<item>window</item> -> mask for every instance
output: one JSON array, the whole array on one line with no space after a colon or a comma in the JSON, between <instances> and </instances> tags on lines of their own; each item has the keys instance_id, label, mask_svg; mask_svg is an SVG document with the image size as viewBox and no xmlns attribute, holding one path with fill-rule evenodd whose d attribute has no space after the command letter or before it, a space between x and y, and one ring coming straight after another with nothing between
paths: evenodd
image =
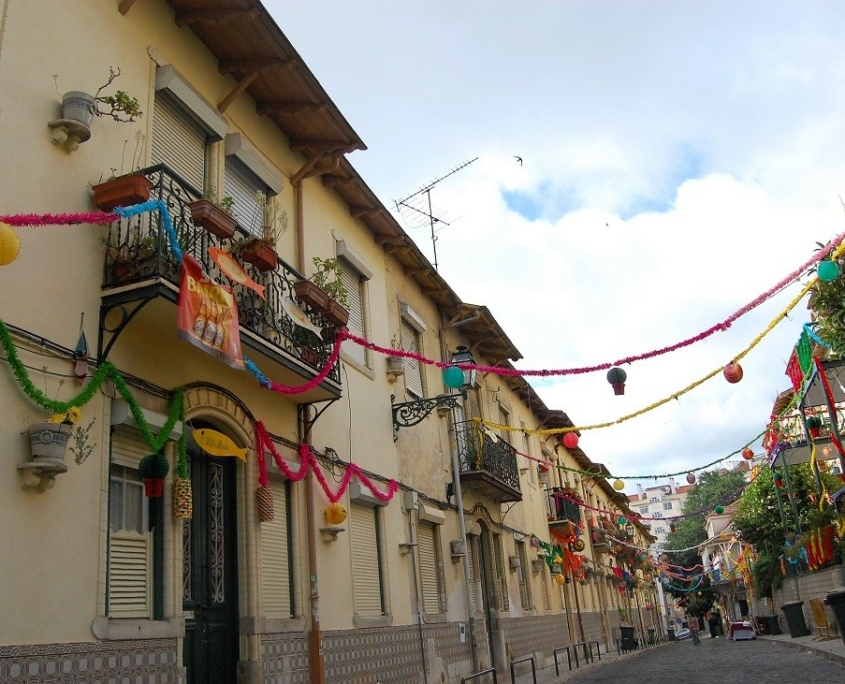
<instances>
[{"instance_id":1,"label":"window","mask_svg":"<svg viewBox=\"0 0 845 684\"><path fill-rule=\"evenodd\" d=\"M666 510L672 510L673 508L673 503L671 502L665 502L663 505L663 509Z\"/></svg>"},{"instance_id":2,"label":"window","mask_svg":"<svg viewBox=\"0 0 845 684\"><path fill-rule=\"evenodd\" d=\"M226 158L224 189L222 196L229 196L234 200L233 212L238 221L238 225L252 235L261 236L264 219L264 203L259 199L258 192L268 197L268 189L266 185L235 157L231 156Z\"/></svg>"},{"instance_id":3,"label":"window","mask_svg":"<svg viewBox=\"0 0 845 684\"><path fill-rule=\"evenodd\" d=\"M205 159L207 131L193 119L175 97L164 92L156 92L153 111L152 136L150 150L152 164L163 163L191 185L199 194L204 191Z\"/></svg>"},{"instance_id":4,"label":"window","mask_svg":"<svg viewBox=\"0 0 845 684\"><path fill-rule=\"evenodd\" d=\"M263 611L268 618L288 619L294 616L291 534L290 499L290 483L270 479L269 488L272 494L275 514L273 520L260 523Z\"/></svg>"},{"instance_id":5,"label":"window","mask_svg":"<svg viewBox=\"0 0 845 684\"><path fill-rule=\"evenodd\" d=\"M663 517L662 513L658 511L657 511L653 513L653 516L655 519L659 519Z\"/></svg>"},{"instance_id":6,"label":"window","mask_svg":"<svg viewBox=\"0 0 845 684\"><path fill-rule=\"evenodd\" d=\"M436 614L444 611L444 599L440 574L439 531L439 526L429 522L420 522L418 529L418 547L423 607L425 614Z\"/></svg>"},{"instance_id":7,"label":"window","mask_svg":"<svg viewBox=\"0 0 845 684\"><path fill-rule=\"evenodd\" d=\"M659 497L654 496L649 498L649 503L659 503Z\"/></svg>"},{"instance_id":8,"label":"window","mask_svg":"<svg viewBox=\"0 0 845 684\"><path fill-rule=\"evenodd\" d=\"M662 527L656 527L655 530L654 530L656 534L664 534L665 532L665 528L661 526Z\"/></svg>"},{"instance_id":9,"label":"window","mask_svg":"<svg viewBox=\"0 0 845 684\"><path fill-rule=\"evenodd\" d=\"M346 306L350 314L347 327L351 333L364 338L368 338L365 291L365 279L359 271L346 259L340 258L339 262L341 267L341 279L347 291L347 302ZM369 366L369 350L357 344L349 343L342 347L345 355L362 366Z\"/></svg>"},{"instance_id":10,"label":"window","mask_svg":"<svg viewBox=\"0 0 845 684\"><path fill-rule=\"evenodd\" d=\"M551 610L550 594L548 585L549 579L549 574L547 571L547 566L545 562L543 562L540 572L540 580L541 596L544 610Z\"/></svg>"},{"instance_id":11,"label":"window","mask_svg":"<svg viewBox=\"0 0 845 684\"><path fill-rule=\"evenodd\" d=\"M521 603L523 610L530 610L532 606L530 587L528 580L528 559L525 542L520 541L516 541L516 555L519 560L519 564L516 571L520 594Z\"/></svg>"},{"instance_id":12,"label":"window","mask_svg":"<svg viewBox=\"0 0 845 684\"><path fill-rule=\"evenodd\" d=\"M494 567L493 567L497 606L497 610L509 610L509 605L507 586L507 580L504 568L502 542L501 535L493 535L492 538Z\"/></svg>"},{"instance_id":13,"label":"window","mask_svg":"<svg viewBox=\"0 0 845 684\"><path fill-rule=\"evenodd\" d=\"M649 513L649 507L647 506L643 507L640 507L639 509L639 513L641 514L645 514Z\"/></svg>"},{"instance_id":14,"label":"window","mask_svg":"<svg viewBox=\"0 0 845 684\"><path fill-rule=\"evenodd\" d=\"M385 614L383 587L381 546L379 541L380 533L379 508L353 503L350 507L349 523L352 552L353 597L355 613L362 616L381 616Z\"/></svg>"},{"instance_id":15,"label":"window","mask_svg":"<svg viewBox=\"0 0 845 684\"><path fill-rule=\"evenodd\" d=\"M523 450L525 462L527 469L527 475L529 482L534 483L535 481L535 462L530 458L531 454L531 448L530 437L526 431L526 426L524 422L520 422L523 433Z\"/></svg>"},{"instance_id":16,"label":"window","mask_svg":"<svg viewBox=\"0 0 845 684\"><path fill-rule=\"evenodd\" d=\"M468 559L471 591L472 611L477 612L483 609L479 601L480 594L477 588L477 583L479 575L479 570L477 565L480 554L479 545L481 539L477 536L467 536L467 552L469 555Z\"/></svg>"},{"instance_id":17,"label":"window","mask_svg":"<svg viewBox=\"0 0 845 684\"><path fill-rule=\"evenodd\" d=\"M419 361L408 357L404 357L404 369L405 387L407 392L418 398L424 397L423 388L422 369ZM421 354L422 349L421 338L421 334L408 320L403 317L401 321L401 346L402 350L416 354Z\"/></svg>"},{"instance_id":18,"label":"window","mask_svg":"<svg viewBox=\"0 0 845 684\"><path fill-rule=\"evenodd\" d=\"M123 618L153 618L153 536L150 530L148 505L150 500L144 496L143 484L137 468L141 458L147 454L148 450L138 430L124 426L117 426L113 435L109 492L108 613L110 617Z\"/></svg>"},{"instance_id":19,"label":"window","mask_svg":"<svg viewBox=\"0 0 845 684\"><path fill-rule=\"evenodd\" d=\"M500 403L498 405L498 423L503 426L510 426L510 411ZM503 428L498 430L499 437L509 444L511 440L511 434L509 430Z\"/></svg>"}]
</instances>

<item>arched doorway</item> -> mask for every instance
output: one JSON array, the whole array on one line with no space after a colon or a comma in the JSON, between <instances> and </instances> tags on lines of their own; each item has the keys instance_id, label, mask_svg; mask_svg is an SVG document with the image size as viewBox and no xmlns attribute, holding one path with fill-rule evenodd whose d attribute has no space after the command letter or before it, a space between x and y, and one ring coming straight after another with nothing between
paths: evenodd
<instances>
[{"instance_id":1,"label":"arched doorway","mask_svg":"<svg viewBox=\"0 0 845 684\"><path fill-rule=\"evenodd\" d=\"M217 429L215 425L201 420L187 422L188 449L193 495L193 518L183 522L183 607L186 617L184 649L184 659L188 684L226 684L236 681L239 655L236 468L237 458L212 458L198 447L191 436L192 429L205 428Z\"/></svg>"}]
</instances>

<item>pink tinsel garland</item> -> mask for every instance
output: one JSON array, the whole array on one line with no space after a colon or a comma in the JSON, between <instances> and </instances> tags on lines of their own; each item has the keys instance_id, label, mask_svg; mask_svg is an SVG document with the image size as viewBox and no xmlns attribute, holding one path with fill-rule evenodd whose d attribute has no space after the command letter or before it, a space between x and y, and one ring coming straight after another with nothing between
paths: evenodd
<instances>
[{"instance_id":1,"label":"pink tinsel garland","mask_svg":"<svg viewBox=\"0 0 845 684\"><path fill-rule=\"evenodd\" d=\"M386 502L391 500L398 489L396 481L391 479L388 484L388 489L386 493L379 490L361 469L354 463L349 464L343 477L337 492L333 493L327 483L318 462L309 445L301 442L299 446L300 461L301 465L298 471L291 470L276 449L263 423L259 421L255 427L256 445L259 461L259 481L262 486L266 486L266 465L265 463L263 475L260 463L264 460L266 451L271 453L277 465L292 482L297 482L304 478L309 470L313 470L314 474L330 502L337 503L341 498L347 489L352 477L355 476L379 499ZM265 480L261 481L262 475Z\"/></svg>"},{"instance_id":2,"label":"pink tinsel garland","mask_svg":"<svg viewBox=\"0 0 845 684\"><path fill-rule=\"evenodd\" d=\"M83 213L43 214L17 214L0 216L0 221L14 226L72 225L79 224L102 224L114 222L120 218L117 214L106 212L88 212Z\"/></svg>"}]
</instances>

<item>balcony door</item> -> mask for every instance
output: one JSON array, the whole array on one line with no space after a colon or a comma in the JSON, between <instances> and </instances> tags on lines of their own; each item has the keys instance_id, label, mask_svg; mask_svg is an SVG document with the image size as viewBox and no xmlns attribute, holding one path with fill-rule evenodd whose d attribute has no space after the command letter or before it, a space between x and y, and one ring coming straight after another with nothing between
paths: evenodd
<instances>
[{"instance_id":1,"label":"balcony door","mask_svg":"<svg viewBox=\"0 0 845 684\"><path fill-rule=\"evenodd\" d=\"M228 684L237 681L237 664L239 657L236 513L236 458L211 458L193 445L189 449L193 495L193 519L185 521L183 529L183 608L186 614L184 659L188 684Z\"/></svg>"}]
</instances>

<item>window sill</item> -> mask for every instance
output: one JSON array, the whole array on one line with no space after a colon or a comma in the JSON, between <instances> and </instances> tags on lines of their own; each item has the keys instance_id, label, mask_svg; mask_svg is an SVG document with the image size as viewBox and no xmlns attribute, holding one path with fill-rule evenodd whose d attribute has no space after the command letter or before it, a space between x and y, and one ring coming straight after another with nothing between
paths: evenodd
<instances>
[{"instance_id":1,"label":"window sill","mask_svg":"<svg viewBox=\"0 0 845 684\"><path fill-rule=\"evenodd\" d=\"M423 617L423 623L429 624L446 623L448 619L446 613L440 613L430 614L426 613Z\"/></svg>"},{"instance_id":2,"label":"window sill","mask_svg":"<svg viewBox=\"0 0 845 684\"><path fill-rule=\"evenodd\" d=\"M302 632L307 629L307 622L304 617L288 618L270 618L262 616L255 618L241 618L240 625L241 634L270 634L283 633Z\"/></svg>"},{"instance_id":3,"label":"window sill","mask_svg":"<svg viewBox=\"0 0 845 684\"><path fill-rule=\"evenodd\" d=\"M365 628L384 627L391 626L393 622L392 614L388 614L380 616L362 616L356 613L353 617L353 625L357 628Z\"/></svg>"},{"instance_id":4,"label":"window sill","mask_svg":"<svg viewBox=\"0 0 845 684\"><path fill-rule=\"evenodd\" d=\"M184 636L185 630L185 621L183 616L173 617L162 620L141 619L133 618L110 618L101 616L94 619L91 626L92 632L96 638L104 640L157 639L168 638L175 638Z\"/></svg>"}]
</instances>

